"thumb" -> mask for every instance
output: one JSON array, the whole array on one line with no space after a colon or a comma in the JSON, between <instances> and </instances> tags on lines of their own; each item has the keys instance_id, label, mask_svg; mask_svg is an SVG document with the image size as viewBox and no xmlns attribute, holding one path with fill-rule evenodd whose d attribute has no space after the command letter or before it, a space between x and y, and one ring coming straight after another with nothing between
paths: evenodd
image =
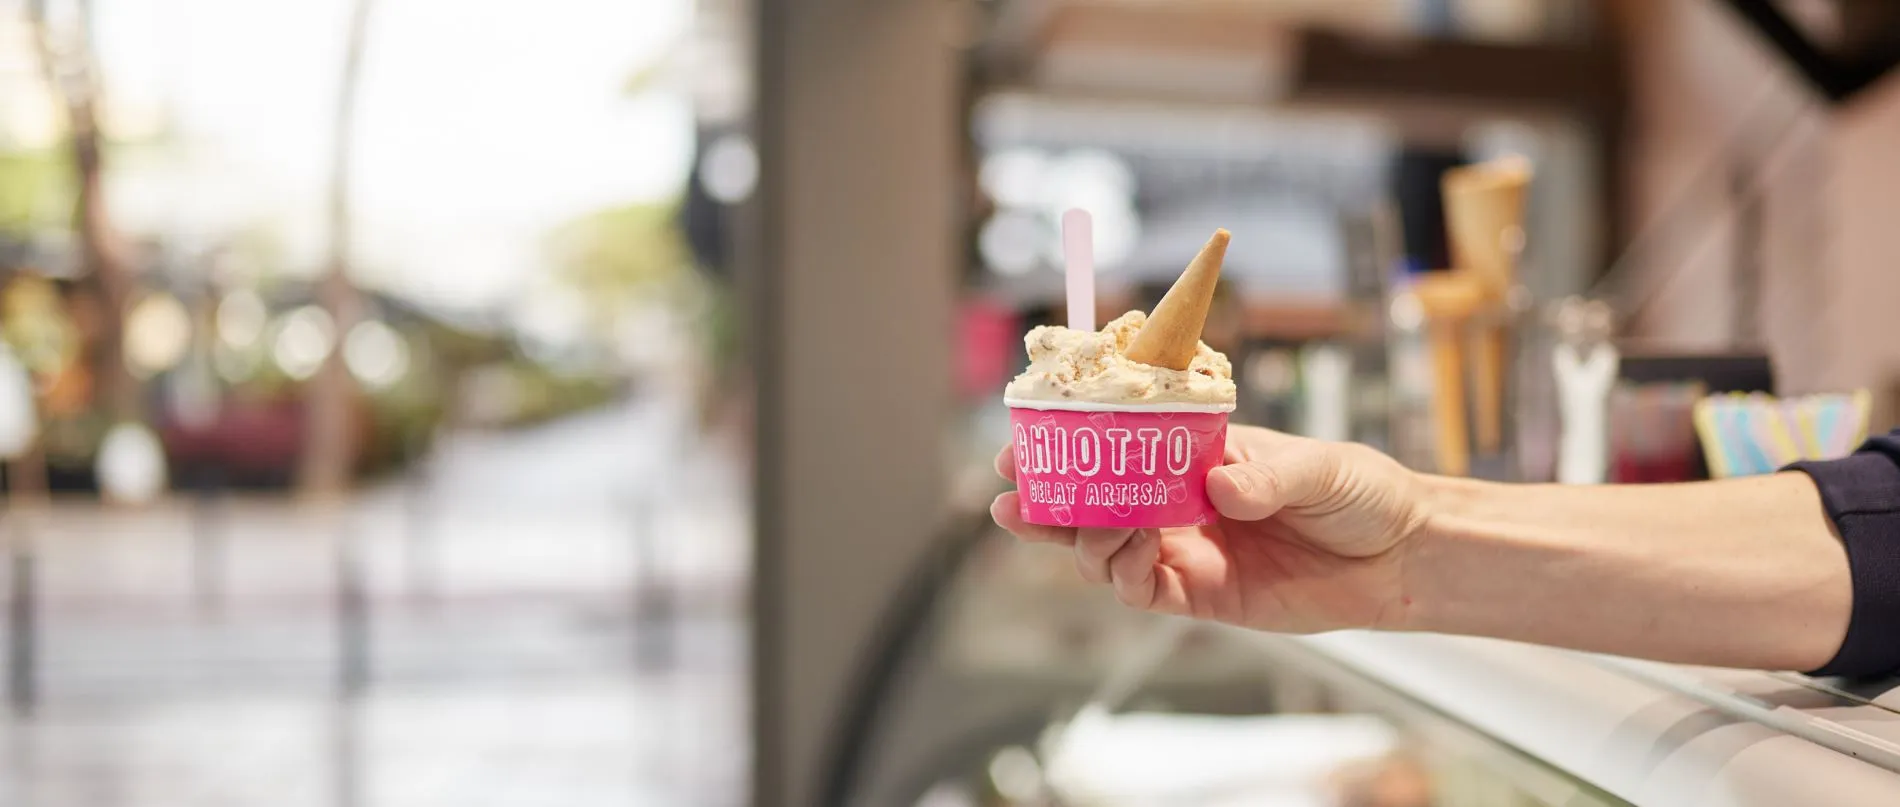
<instances>
[{"instance_id":1,"label":"thumb","mask_svg":"<svg viewBox=\"0 0 1900 807\"><path fill-rule=\"evenodd\" d=\"M1217 468L1210 472L1207 481L1207 494L1219 513L1228 518L1241 521L1255 521L1268 518L1286 507L1313 503L1324 499L1337 476L1338 458L1324 442L1299 439L1265 455Z\"/></svg>"}]
</instances>

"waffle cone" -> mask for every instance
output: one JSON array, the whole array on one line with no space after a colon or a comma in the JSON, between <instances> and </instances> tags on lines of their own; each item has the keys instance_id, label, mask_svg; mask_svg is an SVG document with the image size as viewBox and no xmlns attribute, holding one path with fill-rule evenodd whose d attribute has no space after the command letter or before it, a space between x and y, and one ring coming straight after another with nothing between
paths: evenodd
<instances>
[{"instance_id":1,"label":"waffle cone","mask_svg":"<svg viewBox=\"0 0 1900 807\"><path fill-rule=\"evenodd\" d=\"M1165 295L1150 315L1126 352L1128 359L1154 366L1186 371L1196 355L1202 332L1218 282L1230 235L1225 229L1218 229Z\"/></svg>"}]
</instances>

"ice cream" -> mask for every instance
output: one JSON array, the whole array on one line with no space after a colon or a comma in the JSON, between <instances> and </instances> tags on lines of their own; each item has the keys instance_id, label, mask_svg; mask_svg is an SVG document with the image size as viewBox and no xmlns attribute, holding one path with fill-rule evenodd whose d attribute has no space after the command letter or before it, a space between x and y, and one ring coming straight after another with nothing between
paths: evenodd
<instances>
[{"instance_id":1,"label":"ice cream","mask_svg":"<svg viewBox=\"0 0 1900 807\"><path fill-rule=\"evenodd\" d=\"M1099 332L1082 332L1059 326L1041 326L1030 331L1025 338L1030 364L1005 389L1005 398L1014 401L1037 401L1063 403L1150 404L1181 403L1231 406L1237 399L1229 359L1200 342L1185 371L1145 364L1127 358L1126 353L1149 318L1139 310L1131 311L1110 322Z\"/></svg>"},{"instance_id":2,"label":"ice cream","mask_svg":"<svg viewBox=\"0 0 1900 807\"><path fill-rule=\"evenodd\" d=\"M1033 329L1025 338L1031 365L1006 387L1021 518L1029 523L1062 526L1121 528L1173 527L1212 524L1219 516L1206 495L1206 478L1223 459L1226 427L1237 396L1228 358L1199 341L1230 236L1218 230L1151 314L1131 310L1097 331L1045 326Z\"/></svg>"},{"instance_id":3,"label":"ice cream","mask_svg":"<svg viewBox=\"0 0 1900 807\"><path fill-rule=\"evenodd\" d=\"M1133 405L1166 404L1234 405L1237 396L1229 360L1199 340L1212 299L1230 236L1226 230L1217 230L1160 302L1152 316L1133 310L1110 322L1100 332L1086 332L1058 326L1035 327L1025 338L1030 366L1007 386L1004 397L1010 401Z\"/></svg>"}]
</instances>

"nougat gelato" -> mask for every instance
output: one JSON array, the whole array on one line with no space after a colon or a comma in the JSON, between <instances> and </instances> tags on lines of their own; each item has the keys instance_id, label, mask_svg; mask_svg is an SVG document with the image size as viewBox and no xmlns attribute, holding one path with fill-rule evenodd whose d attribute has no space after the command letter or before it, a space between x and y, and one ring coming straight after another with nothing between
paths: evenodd
<instances>
[{"instance_id":1,"label":"nougat gelato","mask_svg":"<svg viewBox=\"0 0 1900 807\"><path fill-rule=\"evenodd\" d=\"M1025 336L1030 365L1006 387L1005 400L1027 402L1120 404L1125 405L1164 404L1234 405L1237 393L1228 357L1200 342L1186 371L1154 366L1130 360L1125 354L1148 318L1144 312L1138 310L1125 313L1094 333L1057 326L1039 326Z\"/></svg>"}]
</instances>

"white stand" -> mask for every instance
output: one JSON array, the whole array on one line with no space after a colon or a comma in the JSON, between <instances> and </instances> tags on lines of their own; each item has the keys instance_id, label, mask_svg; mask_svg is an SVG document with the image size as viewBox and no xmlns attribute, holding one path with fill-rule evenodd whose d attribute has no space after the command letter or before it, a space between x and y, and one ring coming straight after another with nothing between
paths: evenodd
<instances>
[{"instance_id":1,"label":"white stand","mask_svg":"<svg viewBox=\"0 0 1900 807\"><path fill-rule=\"evenodd\" d=\"M1306 436L1329 441L1344 441L1350 439L1349 387L1352 359L1342 346L1321 344L1307 347L1301 354L1302 373L1305 390L1303 431Z\"/></svg>"},{"instance_id":2,"label":"white stand","mask_svg":"<svg viewBox=\"0 0 1900 807\"><path fill-rule=\"evenodd\" d=\"M100 446L95 463L95 471L101 491L107 499L124 504L147 504L164 491L166 484L166 460L162 445L154 432L143 423L128 421L119 423L108 430Z\"/></svg>"},{"instance_id":3,"label":"white stand","mask_svg":"<svg viewBox=\"0 0 1900 807\"><path fill-rule=\"evenodd\" d=\"M1607 430L1608 396L1615 379L1619 363L1619 353L1608 343L1599 343L1584 351L1574 346L1560 344L1554 349L1553 358L1561 419L1561 434L1556 481L1567 484L1598 484L1606 481L1608 468L1608 437Z\"/></svg>"}]
</instances>

